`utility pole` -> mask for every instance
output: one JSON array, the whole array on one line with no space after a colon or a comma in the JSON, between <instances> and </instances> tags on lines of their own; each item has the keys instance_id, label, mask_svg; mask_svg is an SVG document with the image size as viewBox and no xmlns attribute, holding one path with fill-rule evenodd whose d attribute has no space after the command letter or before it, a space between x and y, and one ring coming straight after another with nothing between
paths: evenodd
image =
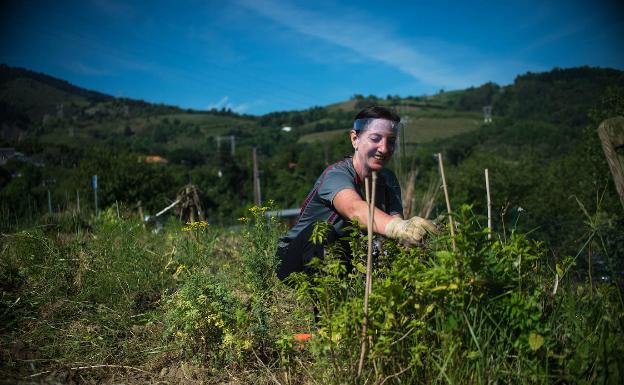
<instances>
[{"instance_id":1,"label":"utility pole","mask_svg":"<svg viewBox=\"0 0 624 385\"><path fill-rule=\"evenodd\" d=\"M52 208L52 204L51 193L50 188L55 184L56 180L54 179L48 179L44 181L44 187L45 185L47 191L48 209L50 215L53 213Z\"/></svg>"},{"instance_id":2,"label":"utility pole","mask_svg":"<svg viewBox=\"0 0 624 385\"><path fill-rule=\"evenodd\" d=\"M261 203L261 194L259 174L258 170L257 157L257 151L256 147L253 147L252 150L253 172L254 197L254 204L260 207Z\"/></svg>"}]
</instances>

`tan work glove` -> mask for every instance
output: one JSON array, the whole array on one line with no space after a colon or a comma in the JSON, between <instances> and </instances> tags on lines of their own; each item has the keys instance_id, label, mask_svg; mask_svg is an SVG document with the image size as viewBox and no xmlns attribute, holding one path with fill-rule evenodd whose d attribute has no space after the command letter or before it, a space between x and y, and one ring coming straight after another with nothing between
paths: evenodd
<instances>
[{"instance_id":1,"label":"tan work glove","mask_svg":"<svg viewBox=\"0 0 624 385\"><path fill-rule=\"evenodd\" d=\"M416 216L406 220L398 218L392 220L385 226L385 233L387 237L401 241L412 245L416 245L422 242L423 238L427 235L428 232L433 233L437 233L437 229L433 222L423 218Z\"/></svg>"}]
</instances>

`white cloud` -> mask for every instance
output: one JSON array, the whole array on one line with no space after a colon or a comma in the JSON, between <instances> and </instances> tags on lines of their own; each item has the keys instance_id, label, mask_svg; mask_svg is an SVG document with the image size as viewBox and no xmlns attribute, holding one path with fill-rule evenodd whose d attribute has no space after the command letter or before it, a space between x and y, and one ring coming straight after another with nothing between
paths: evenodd
<instances>
[{"instance_id":1,"label":"white cloud","mask_svg":"<svg viewBox=\"0 0 624 385\"><path fill-rule=\"evenodd\" d=\"M408 42L396 36L380 21L371 16L364 14L351 14L347 16L335 14L322 13L303 9L285 1L273 0L239 0L242 6L258 14L297 32L353 51L364 58L376 60L395 68L419 81L432 86L450 88L462 88L486 79L480 79L480 74L459 73L450 65L433 56L421 51Z\"/></svg>"},{"instance_id":2,"label":"white cloud","mask_svg":"<svg viewBox=\"0 0 624 385\"><path fill-rule=\"evenodd\" d=\"M251 107L255 105L261 104L264 102L260 100L248 103L244 103L234 104L229 101L229 96L224 96L218 101L214 103L210 103L206 108L208 110L215 109L219 110L223 108L228 109L234 112L239 113L243 113Z\"/></svg>"},{"instance_id":3,"label":"white cloud","mask_svg":"<svg viewBox=\"0 0 624 385\"><path fill-rule=\"evenodd\" d=\"M214 108L215 109L219 109L224 108L222 107L228 108L228 102L229 96L223 96L218 102L214 103L210 103L206 108L209 110Z\"/></svg>"}]
</instances>

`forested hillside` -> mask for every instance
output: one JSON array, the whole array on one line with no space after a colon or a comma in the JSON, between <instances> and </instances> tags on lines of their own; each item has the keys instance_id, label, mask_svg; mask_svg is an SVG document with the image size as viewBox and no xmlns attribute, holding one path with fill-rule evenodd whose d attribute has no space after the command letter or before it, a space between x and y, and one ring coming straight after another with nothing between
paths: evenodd
<instances>
[{"instance_id":1,"label":"forested hillside","mask_svg":"<svg viewBox=\"0 0 624 385\"><path fill-rule=\"evenodd\" d=\"M427 96L381 97L356 95L343 103L300 111L275 112L262 116L240 115L228 110L195 111L110 96L86 90L49 76L3 65L0 69L0 99L3 147L13 147L25 156L2 165L0 183L5 227L47 213L47 190L51 192L54 212L75 204L78 194L85 209L92 207L90 176L98 174L100 206L107 207L117 202L133 208L140 201L146 210L152 213L170 204L179 188L190 182L199 186L210 222L234 224L253 200L251 147L258 149L263 199L272 199L282 208L297 207L323 167L350 152L346 133L357 110L376 104L394 107L404 118L402 146L393 164L405 185L409 171L418 171L414 191L419 200L438 176L432 154L442 151L448 163L452 201L474 204L477 212L484 213L483 168L491 169L495 207L516 225L562 250L581 235L564 226L583 215L577 199L592 213L607 213L607 223L621 225L621 211L594 131L602 119L622 113L623 71L595 68L555 69L546 73L530 73L517 77L513 84L504 87L491 83L473 88ZM481 108L487 105L493 106L493 124L483 124ZM169 163L154 164L138 161L148 155L159 155ZM436 212L443 211L440 200Z\"/></svg>"}]
</instances>

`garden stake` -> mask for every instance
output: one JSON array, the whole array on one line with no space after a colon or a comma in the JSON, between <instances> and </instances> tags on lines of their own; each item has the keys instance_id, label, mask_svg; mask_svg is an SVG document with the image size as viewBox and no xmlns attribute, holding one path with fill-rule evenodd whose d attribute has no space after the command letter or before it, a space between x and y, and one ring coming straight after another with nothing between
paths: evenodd
<instances>
[{"instance_id":1,"label":"garden stake","mask_svg":"<svg viewBox=\"0 0 624 385\"><path fill-rule=\"evenodd\" d=\"M456 252L456 247L454 227L450 202L448 194L447 186L444 173L442 155L441 153L438 153L439 166L442 180L443 184L443 188L446 202L449 219L449 224L451 236L452 246L452 250Z\"/></svg>"},{"instance_id":2,"label":"garden stake","mask_svg":"<svg viewBox=\"0 0 624 385\"><path fill-rule=\"evenodd\" d=\"M488 170L486 167L485 172L486 191L487 197L487 209L488 215L487 213L488 223L488 239L492 239L492 226L491 205L492 207L490 193L489 177Z\"/></svg>"},{"instance_id":3,"label":"garden stake","mask_svg":"<svg viewBox=\"0 0 624 385\"><path fill-rule=\"evenodd\" d=\"M368 231L368 241L367 264L364 300L364 317L362 329L360 359L359 361L357 377L360 377L363 369L364 359L366 354L367 342L366 336L368 319L368 301L372 286L372 251L373 229L374 222L375 196L377 173L373 171L372 176L372 184L371 189L372 191L369 196L369 178L365 178L365 193L368 206L368 219L367 223Z\"/></svg>"}]
</instances>

